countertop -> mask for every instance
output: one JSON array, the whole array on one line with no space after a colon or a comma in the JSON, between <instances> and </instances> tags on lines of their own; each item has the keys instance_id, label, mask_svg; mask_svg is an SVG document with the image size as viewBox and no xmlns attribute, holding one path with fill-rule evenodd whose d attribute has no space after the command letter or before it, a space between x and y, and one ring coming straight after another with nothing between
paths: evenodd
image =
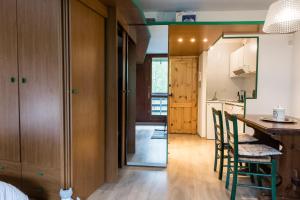
<instances>
[{"instance_id":1,"label":"countertop","mask_svg":"<svg viewBox=\"0 0 300 200\"><path fill-rule=\"evenodd\" d=\"M221 103L231 105L244 107L244 103L243 102L239 102L234 100L207 100L207 103Z\"/></svg>"}]
</instances>

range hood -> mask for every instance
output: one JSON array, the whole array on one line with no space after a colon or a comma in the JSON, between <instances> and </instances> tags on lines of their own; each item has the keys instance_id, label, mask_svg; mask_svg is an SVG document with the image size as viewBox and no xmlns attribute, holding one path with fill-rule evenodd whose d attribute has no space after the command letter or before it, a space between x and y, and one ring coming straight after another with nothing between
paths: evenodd
<instances>
[{"instance_id":1,"label":"range hood","mask_svg":"<svg viewBox=\"0 0 300 200\"><path fill-rule=\"evenodd\" d=\"M241 77L253 74L255 74L255 71L251 70L250 67L251 66L242 66L244 67L240 67L234 70L233 69L233 73L237 76Z\"/></svg>"}]
</instances>

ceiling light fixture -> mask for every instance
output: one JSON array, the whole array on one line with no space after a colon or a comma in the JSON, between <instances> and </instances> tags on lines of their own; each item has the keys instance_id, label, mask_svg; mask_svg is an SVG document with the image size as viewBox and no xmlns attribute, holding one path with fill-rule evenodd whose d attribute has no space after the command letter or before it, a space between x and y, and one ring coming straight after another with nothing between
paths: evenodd
<instances>
[{"instance_id":1,"label":"ceiling light fixture","mask_svg":"<svg viewBox=\"0 0 300 200\"><path fill-rule=\"evenodd\" d=\"M193 43L197 40L195 38L191 38L190 41L191 42Z\"/></svg>"},{"instance_id":2,"label":"ceiling light fixture","mask_svg":"<svg viewBox=\"0 0 300 200\"><path fill-rule=\"evenodd\" d=\"M205 42L208 42L208 40L209 39L205 38L204 37L203 42L207 43Z\"/></svg>"},{"instance_id":3,"label":"ceiling light fixture","mask_svg":"<svg viewBox=\"0 0 300 200\"><path fill-rule=\"evenodd\" d=\"M181 42L179 43L183 42L183 38L178 38L178 42Z\"/></svg>"},{"instance_id":4,"label":"ceiling light fixture","mask_svg":"<svg viewBox=\"0 0 300 200\"><path fill-rule=\"evenodd\" d=\"M300 31L300 1L298 0L279 0L271 4L271 5L269 9L263 29L264 33L292 33L298 31Z\"/></svg>"}]
</instances>

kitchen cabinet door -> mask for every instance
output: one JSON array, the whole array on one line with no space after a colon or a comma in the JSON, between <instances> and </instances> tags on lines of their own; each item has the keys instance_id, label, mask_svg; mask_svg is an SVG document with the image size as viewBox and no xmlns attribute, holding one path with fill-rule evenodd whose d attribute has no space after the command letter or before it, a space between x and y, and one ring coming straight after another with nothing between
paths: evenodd
<instances>
[{"instance_id":1,"label":"kitchen cabinet door","mask_svg":"<svg viewBox=\"0 0 300 200\"><path fill-rule=\"evenodd\" d=\"M237 68L238 64L238 60L237 51L236 51L232 53L231 52L230 59L230 77L236 77L236 75L232 72Z\"/></svg>"},{"instance_id":2,"label":"kitchen cabinet door","mask_svg":"<svg viewBox=\"0 0 300 200\"><path fill-rule=\"evenodd\" d=\"M253 40L249 40L249 41L244 47L244 61L243 61L245 66L249 67L249 69L251 72L255 72L256 71L257 57L257 43L256 39L251 39Z\"/></svg>"},{"instance_id":3,"label":"kitchen cabinet door","mask_svg":"<svg viewBox=\"0 0 300 200\"><path fill-rule=\"evenodd\" d=\"M16 6L16 0L0 0L0 22L1 26L0 37L0 92L1 90L0 102L0 160L3 160L15 162L20 162L20 153L19 122L18 88L18 74L17 51L17 29Z\"/></svg>"},{"instance_id":4,"label":"kitchen cabinet door","mask_svg":"<svg viewBox=\"0 0 300 200\"><path fill-rule=\"evenodd\" d=\"M224 109L224 113L225 111L228 112L230 114L239 114L243 115L244 113L244 107L242 106L227 104L225 102ZM244 123L238 120L238 130L241 134L244 130ZM224 127L226 130L225 119L225 114L224 117Z\"/></svg>"},{"instance_id":5,"label":"kitchen cabinet door","mask_svg":"<svg viewBox=\"0 0 300 200\"><path fill-rule=\"evenodd\" d=\"M21 148L21 154L23 174L33 174L51 178L52 183L56 183L55 190L58 200L58 193L63 181L63 149L64 145L63 134L63 88L62 47L61 0L18 0L17 6L18 22L18 50L20 83L20 110ZM26 187L30 185L30 179L28 175L28 179L24 178L23 182ZM36 171L30 171L26 169L33 169ZM57 176L51 176L54 174L60 174ZM41 186L40 190L46 189Z\"/></svg>"},{"instance_id":6,"label":"kitchen cabinet door","mask_svg":"<svg viewBox=\"0 0 300 200\"><path fill-rule=\"evenodd\" d=\"M223 104L221 103L207 103L207 127L206 125L207 132L206 130L207 134L207 139L213 139L214 141L215 137L215 134L213 118L212 108L215 108L217 110L221 110L222 112L223 108Z\"/></svg>"}]
</instances>

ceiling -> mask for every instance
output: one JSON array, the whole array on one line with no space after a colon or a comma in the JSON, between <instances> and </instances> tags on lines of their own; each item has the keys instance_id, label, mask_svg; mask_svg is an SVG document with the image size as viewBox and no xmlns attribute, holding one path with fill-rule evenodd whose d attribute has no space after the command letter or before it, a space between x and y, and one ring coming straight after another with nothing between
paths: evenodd
<instances>
[{"instance_id":1,"label":"ceiling","mask_svg":"<svg viewBox=\"0 0 300 200\"><path fill-rule=\"evenodd\" d=\"M276 0L140 0L141 5L144 11L216 11L237 10L266 10L272 2Z\"/></svg>"},{"instance_id":2,"label":"ceiling","mask_svg":"<svg viewBox=\"0 0 300 200\"><path fill-rule=\"evenodd\" d=\"M202 52L207 50L224 34L242 34L261 33L261 25L170 25L169 28L169 56L199 56ZM190 42L191 38L193 38L196 40L194 42ZM182 42L177 41L181 37ZM206 38L207 42L202 41Z\"/></svg>"}]
</instances>

